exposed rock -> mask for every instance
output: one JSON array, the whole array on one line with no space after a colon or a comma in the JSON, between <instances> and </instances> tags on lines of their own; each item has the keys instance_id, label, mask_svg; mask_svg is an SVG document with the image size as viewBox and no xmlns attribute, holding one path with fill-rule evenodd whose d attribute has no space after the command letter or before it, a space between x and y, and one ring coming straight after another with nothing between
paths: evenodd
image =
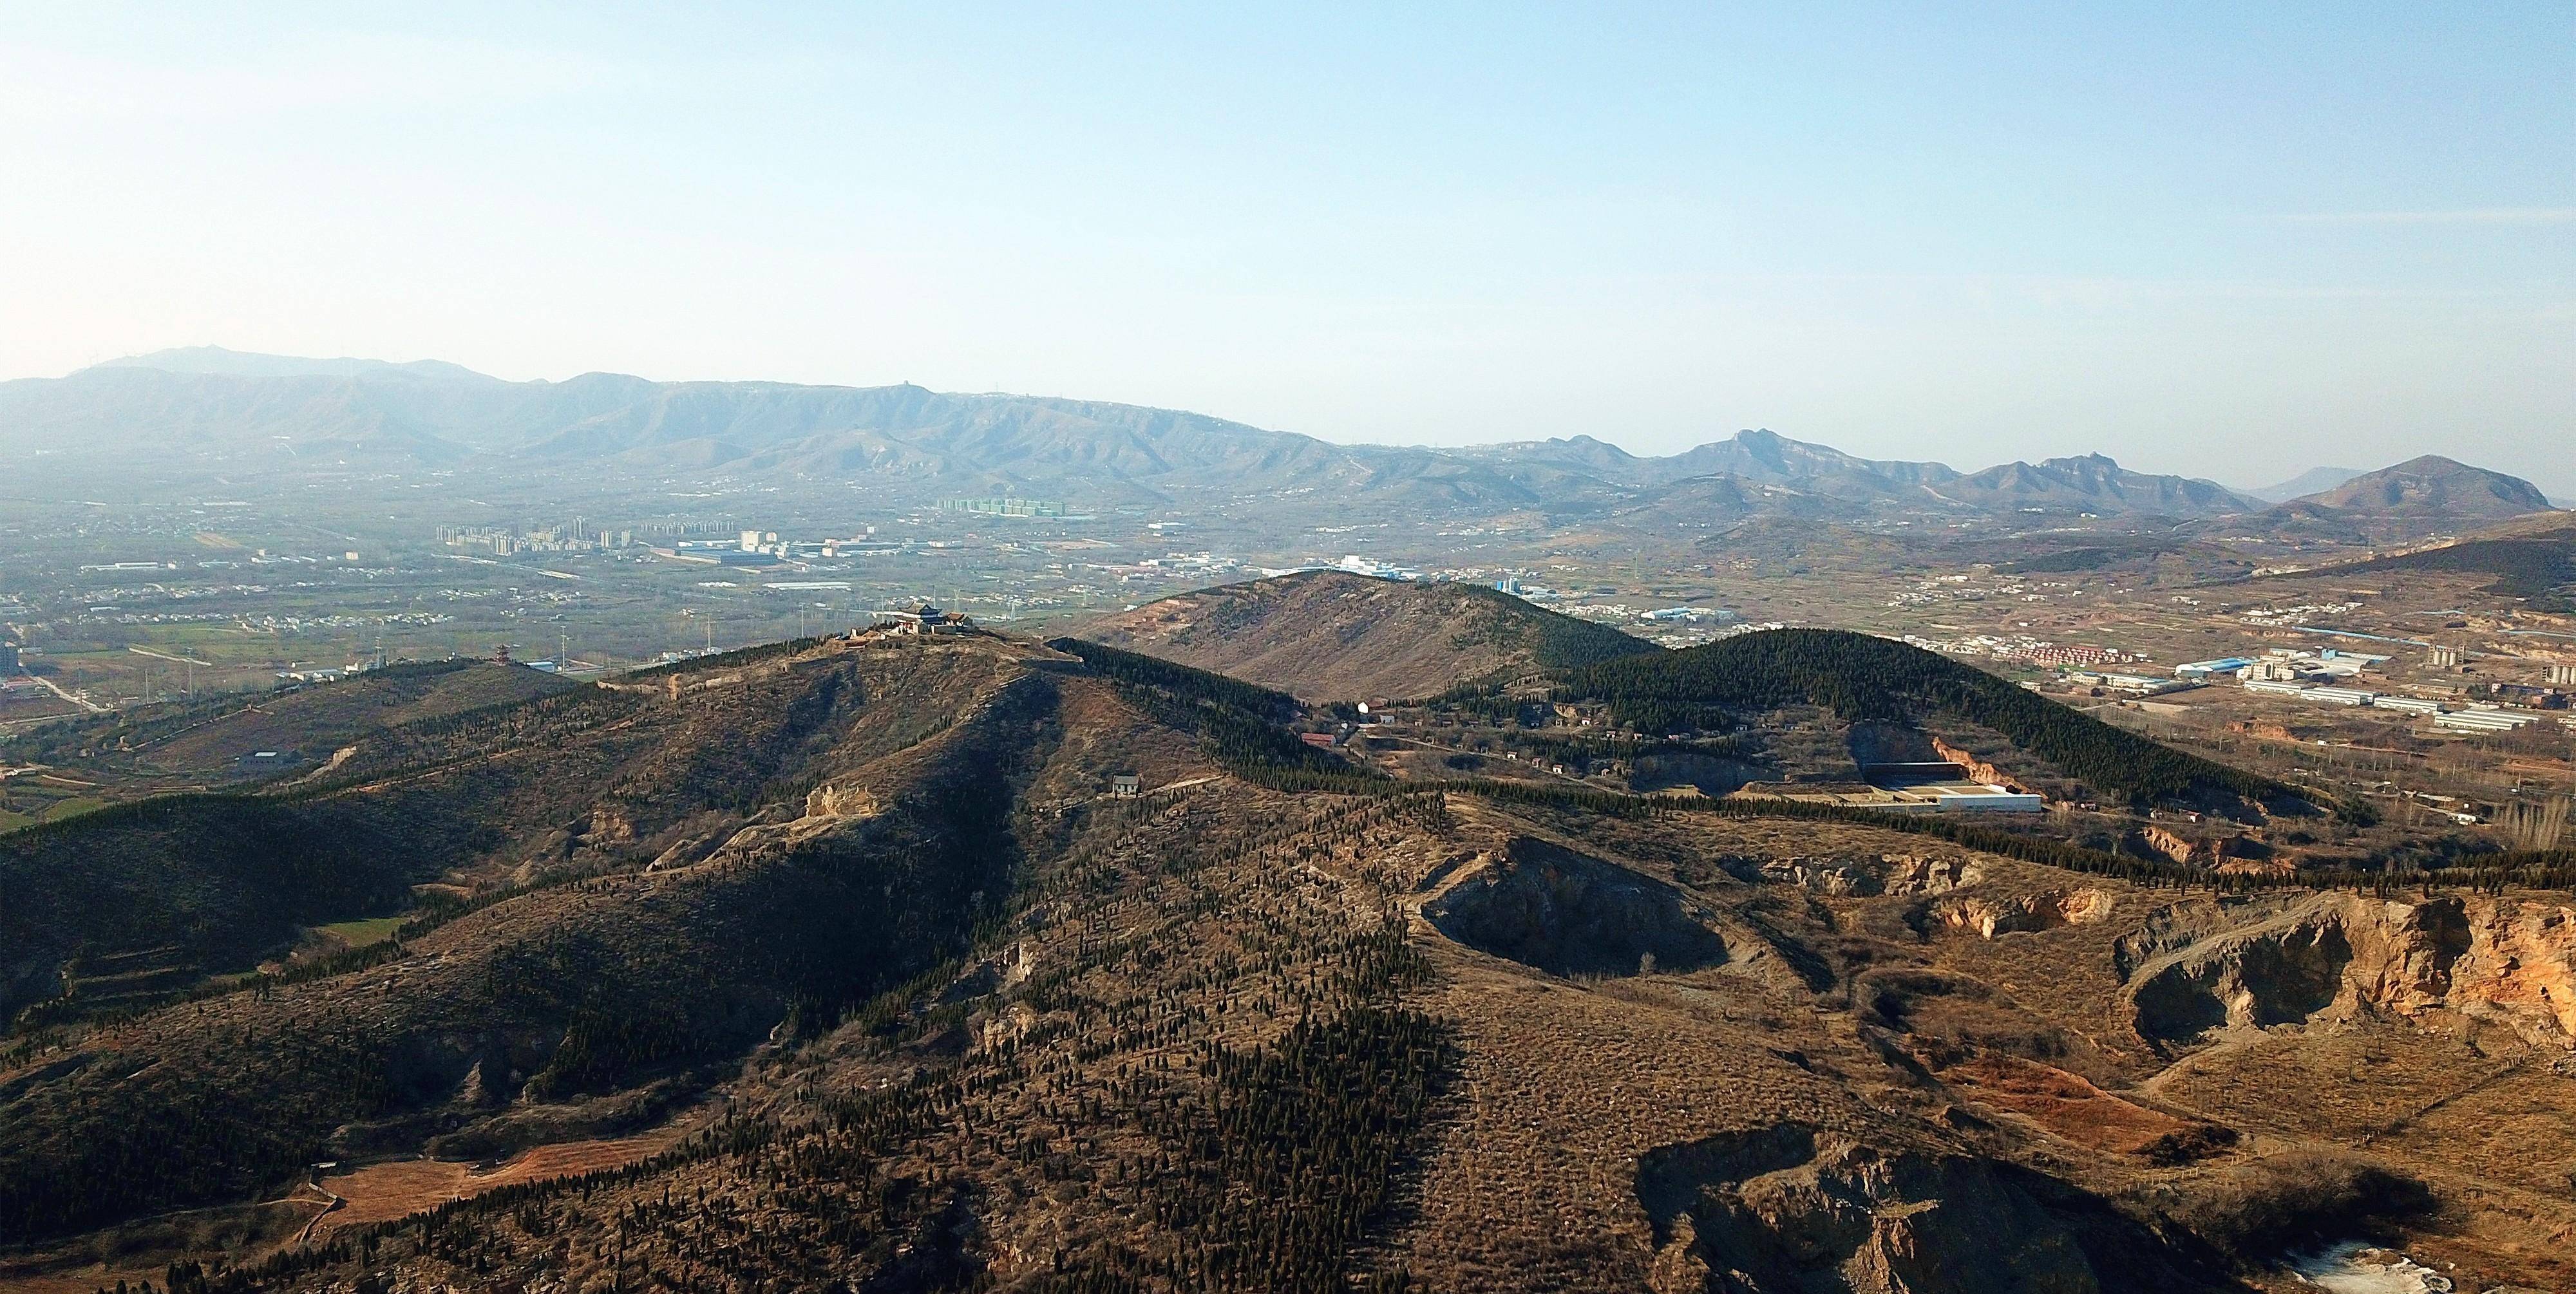
<instances>
[{"instance_id":1,"label":"exposed rock","mask_svg":"<svg viewBox=\"0 0 2576 1294\"><path fill-rule=\"evenodd\" d=\"M2468 902L2463 912L2469 947L2450 968L2448 1005L2466 1010L2485 1008L2520 1023L2525 1037L2564 1045L2576 1040L2576 904L2505 898Z\"/></svg>"},{"instance_id":2,"label":"exposed rock","mask_svg":"<svg viewBox=\"0 0 2576 1294\"><path fill-rule=\"evenodd\" d=\"M2144 964L2220 933L2245 919L2243 912L2215 899L2196 899L2157 906L2137 927L2117 940L2113 952L2114 969L2124 983Z\"/></svg>"},{"instance_id":3,"label":"exposed rock","mask_svg":"<svg viewBox=\"0 0 2576 1294\"><path fill-rule=\"evenodd\" d=\"M2026 789L1999 767L1978 757L1973 752L1953 746L1934 736L1930 744L1941 759L1960 766L1973 781L2002 786L2014 792L2022 792Z\"/></svg>"},{"instance_id":4,"label":"exposed rock","mask_svg":"<svg viewBox=\"0 0 2576 1294\"><path fill-rule=\"evenodd\" d=\"M2159 825L2149 824L2141 829L2140 835L2148 846L2173 861L2188 865L2216 866L2224 860L2238 856L2245 850L2239 837L2224 835L2189 835Z\"/></svg>"},{"instance_id":5,"label":"exposed rock","mask_svg":"<svg viewBox=\"0 0 2576 1294\"><path fill-rule=\"evenodd\" d=\"M1883 892L1884 882L1875 860L1852 858L1792 856L1765 860L1761 866L1761 875L1765 880L1796 885L1817 893L1839 897L1869 896Z\"/></svg>"},{"instance_id":6,"label":"exposed rock","mask_svg":"<svg viewBox=\"0 0 2576 1294\"><path fill-rule=\"evenodd\" d=\"M1944 893L1978 883L1983 879L1982 871L1963 858L1941 857L1886 856L1882 861L1889 865L1884 889L1891 895L1927 895Z\"/></svg>"},{"instance_id":7,"label":"exposed rock","mask_svg":"<svg viewBox=\"0 0 2576 1294\"><path fill-rule=\"evenodd\" d=\"M2339 993L2345 965L2353 958L2351 946L2340 921L2319 918L2313 901L2287 916L2206 940L2149 965L2129 990L2135 1028L2146 1039L2190 1042L2220 1027L2243 1028L2302 1022L2331 1004Z\"/></svg>"},{"instance_id":8,"label":"exposed rock","mask_svg":"<svg viewBox=\"0 0 2576 1294\"><path fill-rule=\"evenodd\" d=\"M2109 915L2116 903L2110 895L2098 889L2086 888L2068 892L2048 892L2009 898L1969 897L1944 899L1934 904L1927 915L1933 920L1952 929L1971 931L1989 940L2008 933L2037 931L2102 920Z\"/></svg>"},{"instance_id":9,"label":"exposed rock","mask_svg":"<svg viewBox=\"0 0 2576 1294\"><path fill-rule=\"evenodd\" d=\"M1465 868L1424 906L1424 916L1445 935L1471 947L1558 974L1637 974L1650 955L1652 967L1672 973L1719 964L1728 956L1724 942L1710 925L1715 916L1676 888L1612 864L1529 837L1519 837L1479 866Z\"/></svg>"},{"instance_id":10,"label":"exposed rock","mask_svg":"<svg viewBox=\"0 0 2576 1294\"><path fill-rule=\"evenodd\" d=\"M825 784L808 793L806 815L817 817L871 817L883 812L882 806L874 795L863 788Z\"/></svg>"},{"instance_id":11,"label":"exposed rock","mask_svg":"<svg viewBox=\"0 0 2576 1294\"><path fill-rule=\"evenodd\" d=\"M2438 898L2412 903L2322 893L2267 921L2202 939L2141 964L2128 994L2139 1034L2157 1041L2190 1042L2217 1028L2266 1027L2304 1022L2321 1015L2373 1010L2410 1018L2431 1010L2450 1009L2502 1021L2536 1044L2567 1046L2576 1035L2576 908L2560 903L2513 898Z\"/></svg>"},{"instance_id":12,"label":"exposed rock","mask_svg":"<svg viewBox=\"0 0 2576 1294\"><path fill-rule=\"evenodd\" d=\"M1983 878L1978 868L1961 858L1884 855L1851 857L1803 855L1762 859L1757 865L1760 880L1798 885L1813 892L1838 897L1938 894L1972 884Z\"/></svg>"},{"instance_id":13,"label":"exposed rock","mask_svg":"<svg viewBox=\"0 0 2576 1294\"><path fill-rule=\"evenodd\" d=\"M1883 1149L1782 1125L1665 1147L1641 1157L1637 1191L1654 1225L1659 1250L1648 1281L1655 1294L1794 1294L1806 1291L1851 1291L1855 1294L1980 1294L2002 1290L2092 1294L2103 1287L2073 1229L2015 1180L2015 1171L1985 1160L1937 1152Z\"/></svg>"}]
</instances>

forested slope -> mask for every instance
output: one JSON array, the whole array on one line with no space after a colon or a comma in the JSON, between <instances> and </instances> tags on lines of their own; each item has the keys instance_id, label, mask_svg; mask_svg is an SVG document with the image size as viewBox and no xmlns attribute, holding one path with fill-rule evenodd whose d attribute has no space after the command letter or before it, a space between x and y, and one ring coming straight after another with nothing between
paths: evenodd
<instances>
[{"instance_id":1,"label":"forested slope","mask_svg":"<svg viewBox=\"0 0 2576 1294\"><path fill-rule=\"evenodd\" d=\"M1929 715L1947 716L1993 730L2102 793L2141 803L2205 791L2223 791L2258 799L2293 797L2295 793L2282 784L2175 750L2101 722L1973 667L1897 641L1843 631L1792 629L1742 635L1702 647L1582 667L1559 675L1559 699L1606 701L1617 721L1654 734L1725 728L1736 714L1794 704L1822 705L1848 721L1916 722Z\"/></svg>"}]
</instances>

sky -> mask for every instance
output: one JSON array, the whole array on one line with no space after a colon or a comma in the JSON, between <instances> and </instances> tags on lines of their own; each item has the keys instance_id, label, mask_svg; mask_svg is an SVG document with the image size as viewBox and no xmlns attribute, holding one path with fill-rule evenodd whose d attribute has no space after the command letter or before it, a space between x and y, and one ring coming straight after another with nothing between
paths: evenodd
<instances>
[{"instance_id":1,"label":"sky","mask_svg":"<svg viewBox=\"0 0 2576 1294\"><path fill-rule=\"evenodd\" d=\"M2133 466L2259 486L2320 464L2367 468L2438 451L2576 495L2576 7L2540 4L1828 5L765 6L0 4L0 379L48 375L167 346L452 361L516 380L593 372L1030 392L1179 407L1342 441L1457 444L1584 434L1659 454L1758 426L1867 455L1985 464L2099 450Z\"/></svg>"}]
</instances>

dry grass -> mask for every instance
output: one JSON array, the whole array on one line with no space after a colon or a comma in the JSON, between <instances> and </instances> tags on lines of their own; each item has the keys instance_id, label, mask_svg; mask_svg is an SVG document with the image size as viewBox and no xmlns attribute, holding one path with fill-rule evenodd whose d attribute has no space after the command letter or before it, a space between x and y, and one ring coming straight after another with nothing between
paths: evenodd
<instances>
[{"instance_id":1,"label":"dry grass","mask_svg":"<svg viewBox=\"0 0 2576 1294\"><path fill-rule=\"evenodd\" d=\"M679 1142L684 1126L676 1124L643 1136L562 1143L535 1147L497 1166L422 1159L387 1162L323 1178L319 1185L346 1202L322 1217L312 1231L315 1241L327 1241L333 1232L347 1227L405 1217L451 1200L469 1198L507 1185L576 1175L639 1162Z\"/></svg>"},{"instance_id":2,"label":"dry grass","mask_svg":"<svg viewBox=\"0 0 2576 1294\"><path fill-rule=\"evenodd\" d=\"M2233 1133L2210 1125L2193 1123L2108 1093L2074 1073L2011 1057L1986 1055L1939 1071L1940 1079L1987 1106L2027 1117L2051 1134L2099 1152L2162 1160L2193 1157L2233 1140Z\"/></svg>"}]
</instances>

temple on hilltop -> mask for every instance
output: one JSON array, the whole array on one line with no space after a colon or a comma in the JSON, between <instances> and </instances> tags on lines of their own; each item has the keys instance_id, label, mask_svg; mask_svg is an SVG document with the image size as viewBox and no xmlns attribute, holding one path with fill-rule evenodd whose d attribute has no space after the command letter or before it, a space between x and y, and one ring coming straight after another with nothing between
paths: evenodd
<instances>
[{"instance_id":1,"label":"temple on hilltop","mask_svg":"<svg viewBox=\"0 0 2576 1294\"><path fill-rule=\"evenodd\" d=\"M926 602L913 609L878 610L874 614L874 628L894 634L913 634L962 631L973 628L972 619L960 612L945 611Z\"/></svg>"}]
</instances>

